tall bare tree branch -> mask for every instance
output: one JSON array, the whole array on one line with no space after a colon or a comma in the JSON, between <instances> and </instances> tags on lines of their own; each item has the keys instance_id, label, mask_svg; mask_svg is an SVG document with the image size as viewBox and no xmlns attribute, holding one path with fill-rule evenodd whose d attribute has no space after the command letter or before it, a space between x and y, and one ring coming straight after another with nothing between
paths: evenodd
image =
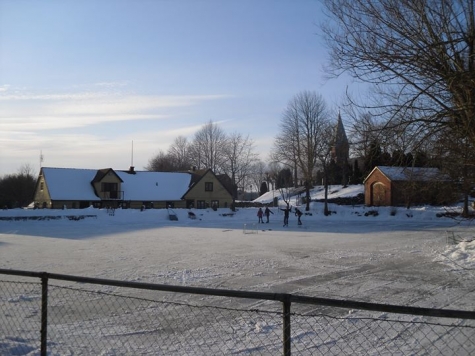
<instances>
[{"instance_id":1,"label":"tall bare tree branch","mask_svg":"<svg viewBox=\"0 0 475 356\"><path fill-rule=\"evenodd\" d=\"M358 80L376 85L374 101L363 104L372 114L386 116L388 126L412 126L426 135L436 135L447 128L463 133L475 144L475 37L474 4L473 0L324 0L330 20L323 28L331 56L327 72L336 76L346 72Z\"/></svg>"}]
</instances>

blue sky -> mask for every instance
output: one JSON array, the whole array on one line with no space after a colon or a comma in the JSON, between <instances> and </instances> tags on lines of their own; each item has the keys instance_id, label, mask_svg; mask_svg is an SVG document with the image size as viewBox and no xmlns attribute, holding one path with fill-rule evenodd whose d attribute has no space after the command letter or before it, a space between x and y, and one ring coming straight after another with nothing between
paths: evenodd
<instances>
[{"instance_id":1,"label":"blue sky","mask_svg":"<svg viewBox=\"0 0 475 356\"><path fill-rule=\"evenodd\" d=\"M30 164L38 173L40 152L44 155L43 166L55 167L127 169L131 162L140 171L159 150L165 151L179 134L191 138L197 130L211 120L217 123L228 133L239 132L252 137L262 160L266 161L284 109L291 98L302 90L313 90L323 95L329 105L336 109L347 88L344 80L326 80L323 67L327 59L327 52L320 34L319 24L323 19L319 0L238 0L102 0L60 1L0 0L0 175L16 173L22 164Z\"/></svg>"}]
</instances>

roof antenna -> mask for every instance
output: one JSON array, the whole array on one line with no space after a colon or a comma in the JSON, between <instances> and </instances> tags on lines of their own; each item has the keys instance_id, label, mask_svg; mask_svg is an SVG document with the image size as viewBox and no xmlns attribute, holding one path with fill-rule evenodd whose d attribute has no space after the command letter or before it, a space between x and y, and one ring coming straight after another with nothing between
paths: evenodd
<instances>
[{"instance_id":1,"label":"roof antenna","mask_svg":"<svg viewBox=\"0 0 475 356\"><path fill-rule=\"evenodd\" d=\"M131 167L133 167L133 141L132 139L131 154Z\"/></svg>"},{"instance_id":2,"label":"roof antenna","mask_svg":"<svg viewBox=\"0 0 475 356\"><path fill-rule=\"evenodd\" d=\"M40 158L39 156L40 164L40 169L41 171L43 160L44 162L44 157L42 153L42 150L40 150Z\"/></svg>"},{"instance_id":3,"label":"roof antenna","mask_svg":"<svg viewBox=\"0 0 475 356\"><path fill-rule=\"evenodd\" d=\"M133 141L132 139L132 143L131 158L131 165L130 165L128 173L133 174L135 174L135 172L133 164Z\"/></svg>"}]
</instances>

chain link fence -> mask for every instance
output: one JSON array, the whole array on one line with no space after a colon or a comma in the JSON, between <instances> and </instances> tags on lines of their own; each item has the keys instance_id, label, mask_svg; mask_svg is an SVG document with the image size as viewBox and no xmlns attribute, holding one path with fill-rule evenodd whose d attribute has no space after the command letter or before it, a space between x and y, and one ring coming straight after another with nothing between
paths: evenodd
<instances>
[{"instance_id":1,"label":"chain link fence","mask_svg":"<svg viewBox=\"0 0 475 356\"><path fill-rule=\"evenodd\" d=\"M416 308L296 296L295 295L181 287L116 281L32 272L0 270L0 355L234 355L384 355L475 355L475 312Z\"/></svg>"}]
</instances>

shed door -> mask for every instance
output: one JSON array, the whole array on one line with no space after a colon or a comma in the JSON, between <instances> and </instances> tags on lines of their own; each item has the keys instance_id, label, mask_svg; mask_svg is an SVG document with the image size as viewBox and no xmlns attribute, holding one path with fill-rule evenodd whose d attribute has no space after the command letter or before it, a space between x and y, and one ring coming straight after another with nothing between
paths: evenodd
<instances>
[{"instance_id":1,"label":"shed door","mask_svg":"<svg viewBox=\"0 0 475 356\"><path fill-rule=\"evenodd\" d=\"M387 205L386 204L385 200L386 192L386 188L384 184L380 182L377 182L373 184L372 189L372 205L377 206Z\"/></svg>"}]
</instances>

